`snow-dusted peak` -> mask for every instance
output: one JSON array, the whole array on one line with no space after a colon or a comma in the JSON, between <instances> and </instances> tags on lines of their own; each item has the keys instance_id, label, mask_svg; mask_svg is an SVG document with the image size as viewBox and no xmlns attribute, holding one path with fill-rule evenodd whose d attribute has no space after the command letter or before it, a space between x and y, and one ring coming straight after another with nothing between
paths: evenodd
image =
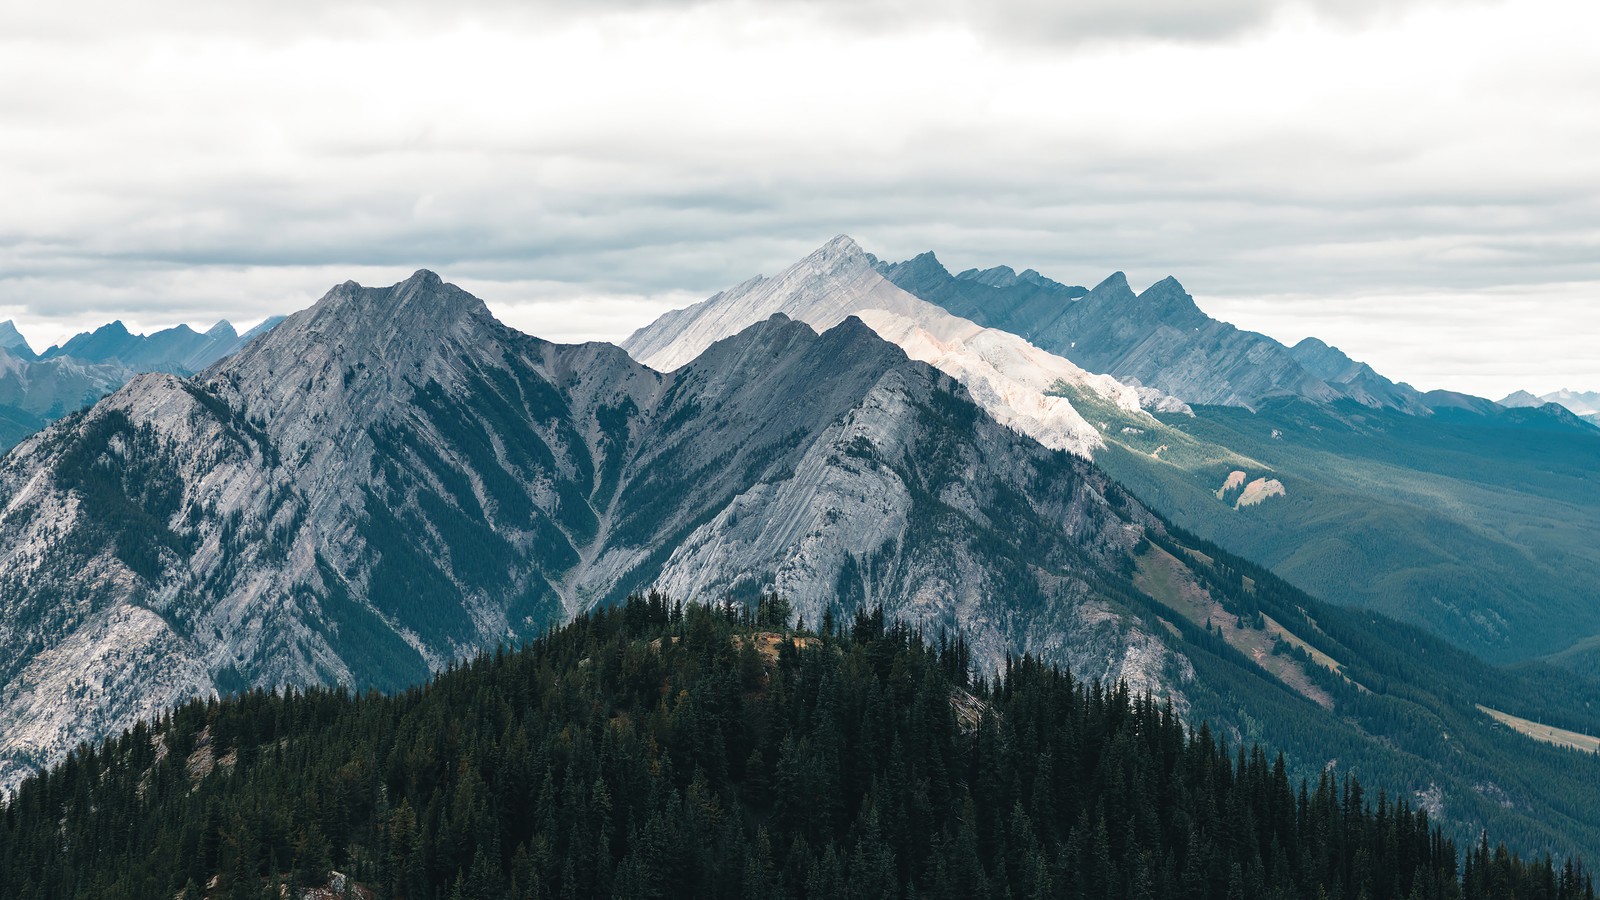
<instances>
[{"instance_id":1,"label":"snow-dusted peak","mask_svg":"<svg viewBox=\"0 0 1600 900\"><path fill-rule=\"evenodd\" d=\"M927 362L962 381L979 404L998 421L1014 426L1047 446L1087 456L1102 444L1097 429L1083 418L1066 398L1051 395L1062 383L1092 393L1133 414L1140 415L1140 392L1108 376L1090 374L1070 361L1046 352L1011 333L982 327L907 293L879 274L868 255L854 240L842 235L770 279L754 279L693 306L666 314L630 337L623 346L634 358L660 371L672 371L695 359L715 342L780 313L823 332L856 315L880 337L899 346L912 358Z\"/></svg>"}]
</instances>

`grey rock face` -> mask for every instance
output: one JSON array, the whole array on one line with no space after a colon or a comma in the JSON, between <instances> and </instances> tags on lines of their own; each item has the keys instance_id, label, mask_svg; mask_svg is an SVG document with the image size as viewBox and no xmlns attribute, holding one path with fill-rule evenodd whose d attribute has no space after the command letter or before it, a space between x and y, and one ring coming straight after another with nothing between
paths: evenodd
<instances>
[{"instance_id":1,"label":"grey rock face","mask_svg":"<svg viewBox=\"0 0 1600 900\"><path fill-rule=\"evenodd\" d=\"M1160 391L1141 392L1111 377L1087 372L1069 360L1043 351L1010 332L983 327L902 290L877 272L873 258L847 236L839 236L772 278L756 278L681 310L671 312L635 332L622 345L637 359L659 370L671 370L700 354L710 343L775 314L784 314L826 331L852 315L914 359L924 361L962 382L971 396L990 416L1054 449L1065 449L1086 457L1103 445L1102 425L1088 421L1064 395L1073 389L1150 425L1156 422L1140 406L1161 404Z\"/></svg>"},{"instance_id":2,"label":"grey rock face","mask_svg":"<svg viewBox=\"0 0 1600 900\"><path fill-rule=\"evenodd\" d=\"M809 622L868 603L928 628L961 626L987 665L1021 649L1151 691L1180 687L1188 666L1095 586L1127 569L1126 553L1156 520L1089 464L1030 440L984 416L954 380L910 359L852 318L823 333L779 316L756 323L668 375L649 370L612 345L556 346L501 326L477 299L425 272L382 290L346 283L236 355L190 380L150 373L20 445L0 466L0 788L69 750L185 697L241 687L335 682L388 688L415 682L440 665L654 584L681 596L712 600L781 590Z\"/></svg>"}]
</instances>

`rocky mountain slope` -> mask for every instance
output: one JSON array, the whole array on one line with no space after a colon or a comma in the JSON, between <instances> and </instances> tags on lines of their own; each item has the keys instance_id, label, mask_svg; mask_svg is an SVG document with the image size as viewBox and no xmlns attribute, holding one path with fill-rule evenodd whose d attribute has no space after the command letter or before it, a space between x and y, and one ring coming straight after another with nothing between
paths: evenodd
<instances>
[{"instance_id":1,"label":"rocky mountain slope","mask_svg":"<svg viewBox=\"0 0 1600 900\"><path fill-rule=\"evenodd\" d=\"M1163 279L1136 296L1121 272L1114 273L1091 290L1058 284L1030 270L1017 277L1006 267L952 276L931 252L900 263L877 262L878 271L907 291L981 325L1014 333L1045 350L1073 361L1088 370L1157 389L1189 403L1255 407L1268 398L1294 396L1318 402L1351 399L1368 406L1426 412L1419 393L1405 385L1393 383L1317 340L1289 348L1262 334L1244 331L1204 314L1174 278Z\"/></svg>"},{"instance_id":2,"label":"rocky mountain slope","mask_svg":"<svg viewBox=\"0 0 1600 900\"><path fill-rule=\"evenodd\" d=\"M478 300L423 272L390 289L344 284L240 353L192 380L151 373L21 444L0 465L0 682L0 784L182 697L255 685L337 682L397 688L462 655L520 637L649 584L682 596L739 598L777 589L811 622L832 608L871 603L931 630L961 627L987 666L1020 649L1149 689L1181 689L1186 665L1098 584L1130 567L1129 551L1155 520L1094 468L984 417L959 384L848 319L823 333L780 316L758 322L667 375L650 370L611 345L556 346L500 326Z\"/></svg>"},{"instance_id":3,"label":"rocky mountain slope","mask_svg":"<svg viewBox=\"0 0 1600 900\"><path fill-rule=\"evenodd\" d=\"M1182 411L1185 405L1155 392L1141 392L1104 375L1092 375L1066 359L1045 352L1010 333L976 325L896 287L874 269L874 260L848 236L840 236L773 278L757 277L685 309L670 312L637 331L621 345L639 361L665 372L692 360L713 342L769 316L782 313L825 331L851 315L914 358L928 363L962 382L977 403L991 416L1050 447L1088 456L1103 443L1100 425L1087 420L1062 393L1067 387L1091 395L1137 420L1155 422L1140 406Z\"/></svg>"},{"instance_id":4,"label":"rocky mountain slope","mask_svg":"<svg viewBox=\"0 0 1600 900\"><path fill-rule=\"evenodd\" d=\"M1402 624L1317 602L1249 563L1169 527L1089 461L1045 446L986 415L958 380L913 358L853 316L821 332L780 314L756 321L667 374L648 369L612 345L556 346L501 326L476 299L422 272L388 289L346 283L236 356L189 380L151 373L23 443L0 466L0 789L68 750L186 697L267 685L325 683L401 688L454 659L513 640L650 585L683 599L746 602L776 590L811 624L875 606L931 635L960 629L984 670L1021 651L1163 696L1230 737L1283 747L1296 771L1349 770L1425 806L1462 835L1490 824L1528 848L1600 848L1600 780L1573 779L1570 757L1505 730L1479 708L1575 731L1600 728L1582 699L1588 683L1538 667L1502 673ZM1245 516L1288 500L1243 505L1245 493L1272 494L1272 481L1252 467L1241 487L1209 486ZM1110 416L1111 398L1080 390L1085 409Z\"/></svg>"}]
</instances>

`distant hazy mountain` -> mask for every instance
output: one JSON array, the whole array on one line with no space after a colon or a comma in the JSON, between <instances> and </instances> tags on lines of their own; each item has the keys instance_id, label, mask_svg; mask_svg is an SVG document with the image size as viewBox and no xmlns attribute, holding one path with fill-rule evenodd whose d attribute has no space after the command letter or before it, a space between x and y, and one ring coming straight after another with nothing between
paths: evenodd
<instances>
[{"instance_id":1,"label":"distant hazy mountain","mask_svg":"<svg viewBox=\"0 0 1600 900\"><path fill-rule=\"evenodd\" d=\"M6 351L18 358L26 360L33 360L37 356L29 345L26 339L16 328L13 321L9 320L0 324L0 350Z\"/></svg>"},{"instance_id":2,"label":"distant hazy mountain","mask_svg":"<svg viewBox=\"0 0 1600 900\"><path fill-rule=\"evenodd\" d=\"M52 347L40 355L44 359L68 357L91 362L114 363L138 372L161 371L176 374L192 374L239 350L252 338L273 328L283 317L279 316L268 319L241 336L227 320L220 321L204 333L195 331L185 324L146 335L131 334L121 321L115 321L91 332L80 333L62 345Z\"/></svg>"},{"instance_id":3,"label":"distant hazy mountain","mask_svg":"<svg viewBox=\"0 0 1600 900\"><path fill-rule=\"evenodd\" d=\"M203 335L183 325L148 336L130 334L119 321L77 336L62 346L49 348L42 356L35 355L10 321L0 325L0 454L52 421L82 408L122 386L141 372L194 373L237 351L251 340L275 327L284 317L272 317L240 336L227 321L220 322Z\"/></svg>"},{"instance_id":4,"label":"distant hazy mountain","mask_svg":"<svg viewBox=\"0 0 1600 900\"><path fill-rule=\"evenodd\" d=\"M1162 280L1136 296L1121 272L1114 273L1092 290L1062 285L1028 270L1018 277L1007 267L952 276L930 251L902 263L876 263L880 272L906 290L981 325L1016 333L1044 350L1065 357L1087 369L1150 386L1192 404L1216 404L1253 407L1272 397L1295 396L1323 403L1346 397L1368 406L1425 411L1420 394L1407 385L1396 384L1320 342L1310 341L1291 349L1264 335L1245 331L1205 315L1173 277Z\"/></svg>"},{"instance_id":5,"label":"distant hazy mountain","mask_svg":"<svg viewBox=\"0 0 1600 900\"><path fill-rule=\"evenodd\" d=\"M87 363L69 358L38 360L30 356L19 356L14 349L0 348L0 453L53 420L88 405L123 384L134 373L120 366Z\"/></svg>"},{"instance_id":6,"label":"distant hazy mountain","mask_svg":"<svg viewBox=\"0 0 1600 900\"><path fill-rule=\"evenodd\" d=\"M1509 408L1536 407L1552 403L1556 404L1593 423L1600 414L1600 392L1576 392L1565 388L1542 396L1536 396L1526 391L1517 391L1498 401L1500 405Z\"/></svg>"}]
</instances>

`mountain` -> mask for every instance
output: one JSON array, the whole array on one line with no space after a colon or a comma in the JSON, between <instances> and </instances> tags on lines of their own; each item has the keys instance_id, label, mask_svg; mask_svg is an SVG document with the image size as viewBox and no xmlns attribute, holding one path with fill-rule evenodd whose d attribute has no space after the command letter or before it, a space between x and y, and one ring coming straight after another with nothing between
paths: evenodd
<instances>
[{"instance_id":1,"label":"mountain","mask_svg":"<svg viewBox=\"0 0 1600 900\"><path fill-rule=\"evenodd\" d=\"M1345 396L1364 406L1381 409L1392 409L1416 413L1429 409L1425 395L1420 395L1408 385L1395 383L1381 376L1367 364L1355 361L1338 349L1312 337L1307 337L1290 348L1290 354L1304 369L1331 386L1342 391Z\"/></svg>"},{"instance_id":2,"label":"mountain","mask_svg":"<svg viewBox=\"0 0 1600 900\"><path fill-rule=\"evenodd\" d=\"M17 330L13 321L9 320L0 324L0 351L4 351L19 359L28 360L36 359L36 355L29 345L25 337Z\"/></svg>"},{"instance_id":3,"label":"mountain","mask_svg":"<svg viewBox=\"0 0 1600 900\"><path fill-rule=\"evenodd\" d=\"M1563 389L1537 397L1526 391L1517 391L1498 401L1499 405L1509 408L1536 407L1551 403L1556 404L1589 421L1594 421L1595 417L1600 414L1600 392L1575 392L1567 389Z\"/></svg>"},{"instance_id":4,"label":"mountain","mask_svg":"<svg viewBox=\"0 0 1600 900\"><path fill-rule=\"evenodd\" d=\"M257 335L270 331L283 317L268 319L242 336L224 319L202 334L185 324L146 335L132 335L121 321L115 321L90 332L81 333L59 346L53 346L41 355L45 359L68 357L96 363L114 363L138 372L157 371L191 375L236 352Z\"/></svg>"},{"instance_id":5,"label":"mountain","mask_svg":"<svg viewBox=\"0 0 1600 900\"><path fill-rule=\"evenodd\" d=\"M670 371L697 357L711 343L770 316L782 313L825 331L852 315L913 358L930 364L962 382L979 405L996 420L1019 430L1049 447L1088 456L1103 443L1101 429L1087 420L1060 393L1067 388L1082 391L1140 421L1154 422L1140 404L1183 411L1183 404L1157 395L1146 395L1109 377L1092 375L1065 359L1046 353L1009 333L983 328L901 290L875 271L873 259L850 237L841 235L773 278L757 277L685 309L670 312L635 332L622 345L633 357L658 370Z\"/></svg>"},{"instance_id":6,"label":"mountain","mask_svg":"<svg viewBox=\"0 0 1600 900\"><path fill-rule=\"evenodd\" d=\"M1164 389L1192 403L1188 414L1135 419L1065 384L1060 391L1087 418L1103 426L1095 461L1176 524L1263 563L1319 597L1372 608L1433 631L1493 661L1512 662L1550 655L1582 671L1600 671L1600 634L1600 614L1584 586L1600 576L1600 550L1589 537L1600 524L1600 489L1591 476L1597 437L1591 428L1558 407L1509 411L1485 399L1441 391L1420 395L1312 337L1291 348L1207 317L1173 279L1164 280L1136 297L1119 274L1086 293L1000 277L987 284L947 273L929 253L903 263L876 265L880 272L925 299L998 328L1007 328L1086 367Z\"/></svg>"},{"instance_id":7,"label":"mountain","mask_svg":"<svg viewBox=\"0 0 1600 900\"><path fill-rule=\"evenodd\" d=\"M1059 310L1088 293L1087 288L1059 284L1030 269L1019 275L1009 267L1002 266L986 270L970 269L952 277L931 251L899 263L884 263L873 257L874 265L887 279L913 295L943 307L966 318L974 319L961 311L981 307L999 291L1007 297L1011 306L1009 323L1015 327L1003 329L1026 337L1057 316Z\"/></svg>"},{"instance_id":8,"label":"mountain","mask_svg":"<svg viewBox=\"0 0 1600 900\"><path fill-rule=\"evenodd\" d=\"M520 651L485 656L391 698L326 691L191 703L30 781L0 813L0 896L21 900L77 896L164 900L219 896L457 898L612 897L963 897L1406 898L1594 900L1582 861L1491 850L1488 836L1456 844L1422 806L1325 771L1300 784L1269 748L1232 746L1207 728L1192 729L1162 704L1021 659L993 680L972 680L963 650L863 613L845 628L791 632L778 602L736 612L634 597L624 606L583 616Z\"/></svg>"},{"instance_id":9,"label":"mountain","mask_svg":"<svg viewBox=\"0 0 1600 900\"><path fill-rule=\"evenodd\" d=\"M119 366L86 363L68 358L41 360L15 354L12 350L0 347L0 452L4 452L27 435L36 432L48 422L91 403L113 390L131 377L131 373Z\"/></svg>"},{"instance_id":10,"label":"mountain","mask_svg":"<svg viewBox=\"0 0 1600 900\"><path fill-rule=\"evenodd\" d=\"M778 589L812 622L835 603L874 603L930 628L965 629L988 666L1021 648L1148 688L1175 682L1180 665L1140 623L1114 613L1091 587L1149 518L1098 472L982 416L956 382L907 356L852 318L821 334L781 316L759 322L667 376L645 368L611 345L556 346L500 326L478 300L424 272L388 289L343 285L197 380L145 374L93 407L24 442L0 463L0 591L8 598L0 628L0 747L9 784L33 766L187 697L252 685L342 683L399 687L478 649L525 636L649 583L685 596L747 596Z\"/></svg>"},{"instance_id":11,"label":"mountain","mask_svg":"<svg viewBox=\"0 0 1600 900\"><path fill-rule=\"evenodd\" d=\"M481 650L521 641L644 587L750 609L774 591L812 626L875 610L926 635L965 635L972 666L993 674L1021 653L1166 699L1190 722L1209 721L1234 744L1260 739L1284 750L1295 773L1349 772L1427 808L1458 837L1489 826L1526 851L1600 851L1600 778L1573 777L1575 756L1516 731L1577 743L1600 728L1589 681L1539 665L1498 671L1417 630L1373 614L1319 603L1263 569L1167 524L1087 459L1048 447L987 415L960 381L908 355L853 315L822 332L780 314L756 321L666 374L645 367L611 344L554 345L501 326L477 299L424 271L388 289L346 283L198 378L146 373L99 403L27 440L0 462L0 784L14 789L31 771L185 700L254 687L330 684L398 690ZM1280 503L1265 482L1231 500L1243 515Z\"/></svg>"},{"instance_id":12,"label":"mountain","mask_svg":"<svg viewBox=\"0 0 1600 900\"><path fill-rule=\"evenodd\" d=\"M1425 412L1419 393L1408 386L1394 383L1320 342L1304 342L1293 350L1262 334L1245 331L1205 315L1175 279L1168 277L1135 295L1122 272L1115 272L1092 290L1061 285L1029 271L1022 276L1008 276L1009 267L953 276L929 252L902 263L876 263L879 272L907 291L980 325L1014 333L1042 349L1069 359L1085 369L1156 389L1191 404L1255 407L1269 398L1293 396L1323 403L1346 397L1368 406Z\"/></svg>"},{"instance_id":13,"label":"mountain","mask_svg":"<svg viewBox=\"0 0 1600 900\"><path fill-rule=\"evenodd\" d=\"M227 322L220 322L202 336L183 325L148 337L131 335L119 321L76 337L61 347L52 347L42 356L35 356L9 322L0 325L0 454L58 418L85 407L125 384L142 372L193 373L231 354L256 337L271 330L283 317L271 317L241 336ZM4 346L8 329L17 342L13 347Z\"/></svg>"}]
</instances>

